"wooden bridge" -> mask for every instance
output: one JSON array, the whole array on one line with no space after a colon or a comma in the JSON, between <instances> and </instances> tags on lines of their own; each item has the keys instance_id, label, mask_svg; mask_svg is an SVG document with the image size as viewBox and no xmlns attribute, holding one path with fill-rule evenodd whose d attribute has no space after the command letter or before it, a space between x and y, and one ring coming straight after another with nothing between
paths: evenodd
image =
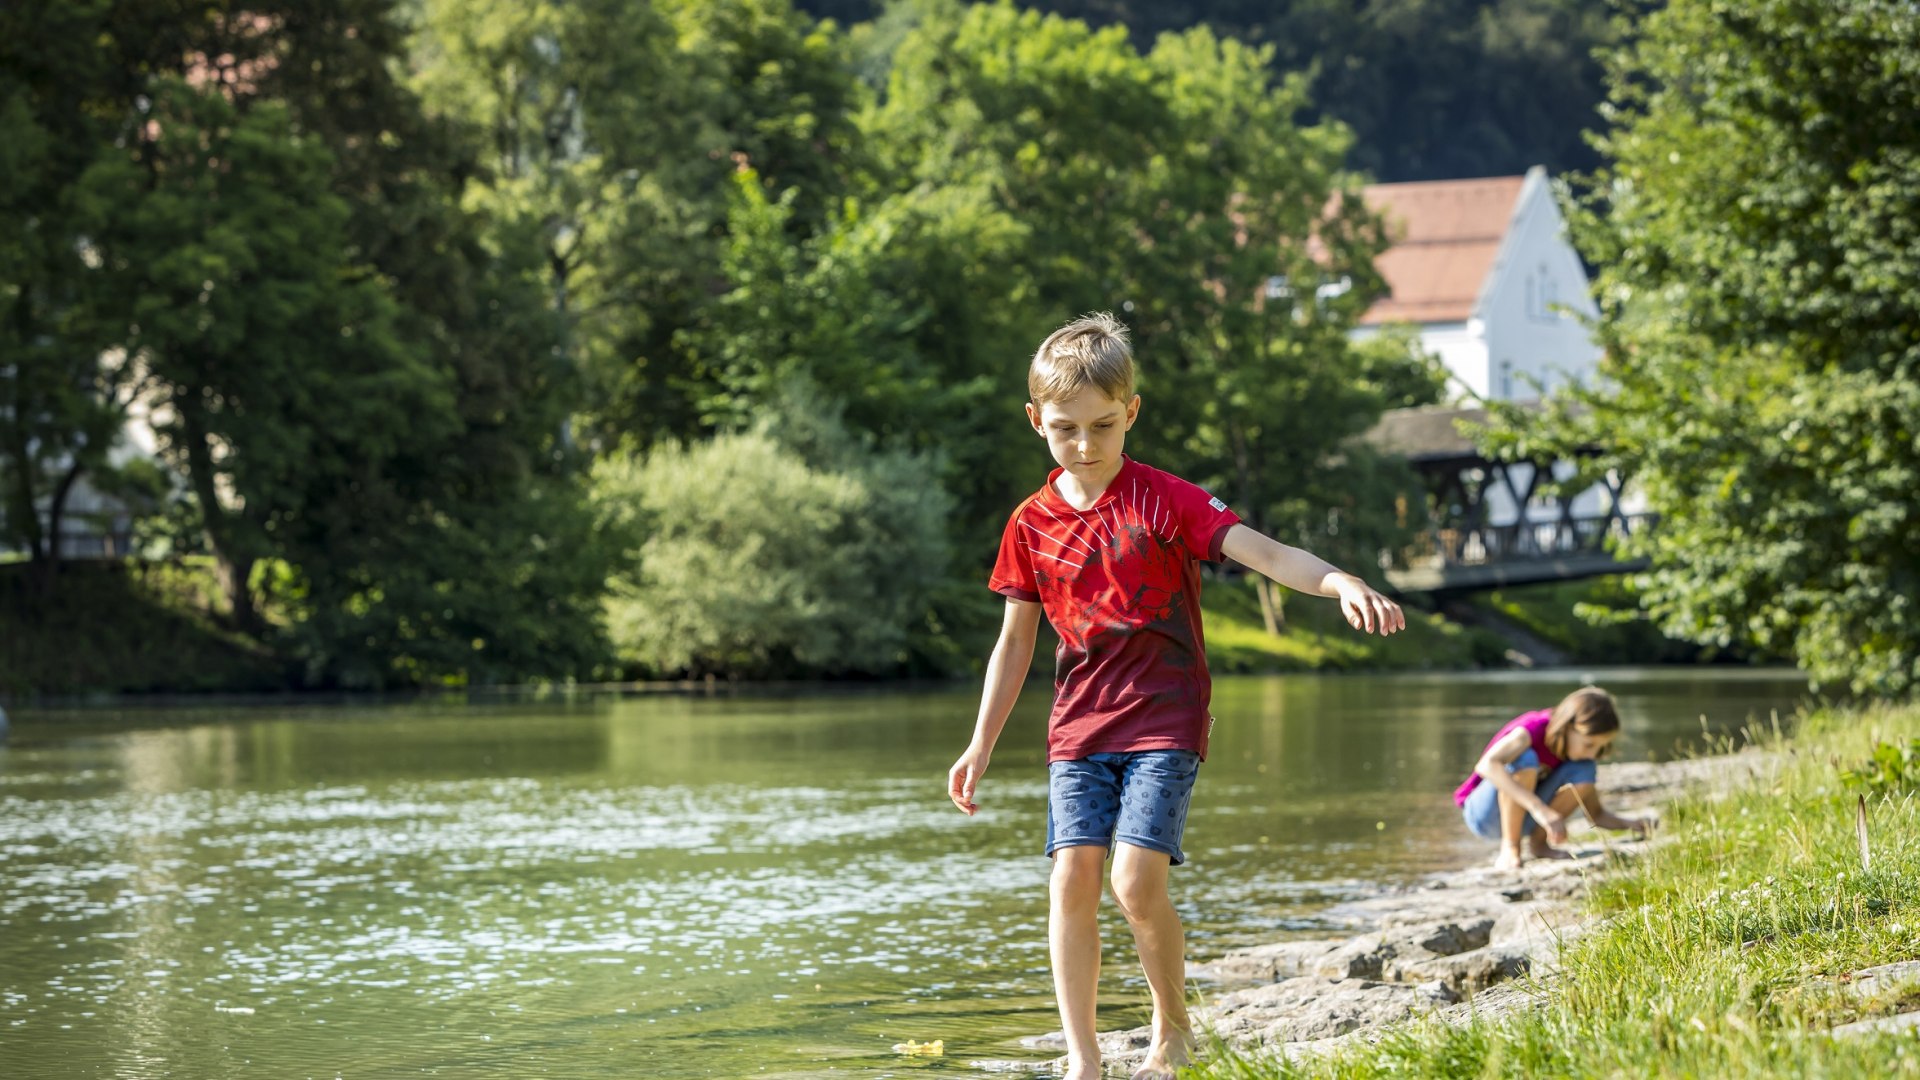
<instances>
[{"instance_id":1,"label":"wooden bridge","mask_svg":"<svg viewBox=\"0 0 1920 1080\"><path fill-rule=\"evenodd\" d=\"M1390 411L1367 437L1375 446L1404 456L1426 482L1428 526L1407 549L1382 554L1387 582L1402 593L1461 593L1515 585L1579 579L1644 569L1645 560L1625 561L1613 556L1609 543L1654 525L1656 515L1629 510L1624 478L1611 473L1569 499L1545 491L1549 478L1566 479L1578 472L1575 461L1495 461L1485 457L1459 429L1459 423L1485 423L1485 409L1428 408Z\"/></svg>"}]
</instances>

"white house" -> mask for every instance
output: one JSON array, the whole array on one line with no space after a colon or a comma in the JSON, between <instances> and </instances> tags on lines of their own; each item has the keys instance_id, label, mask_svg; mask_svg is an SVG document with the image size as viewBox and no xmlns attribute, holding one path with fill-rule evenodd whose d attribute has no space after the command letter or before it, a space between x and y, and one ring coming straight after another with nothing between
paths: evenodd
<instances>
[{"instance_id":1,"label":"white house","mask_svg":"<svg viewBox=\"0 0 1920 1080\"><path fill-rule=\"evenodd\" d=\"M1363 190L1368 205L1387 218L1394 243L1376 262L1390 292L1366 312L1353 336L1364 339L1391 323L1414 324L1426 349L1439 356L1452 375L1456 400L1529 400L1570 380L1586 383L1593 377L1601 353L1581 319L1597 316L1582 263L1565 235L1565 226L1542 167L1535 166L1523 176L1372 185Z\"/></svg>"},{"instance_id":2,"label":"white house","mask_svg":"<svg viewBox=\"0 0 1920 1080\"><path fill-rule=\"evenodd\" d=\"M1354 338L1370 337L1389 324L1414 324L1423 347L1440 358L1451 375L1452 404L1388 415L1375 438L1389 447L1412 439L1413 456L1471 455L1470 443L1455 432L1455 421L1484 421L1478 402L1532 400L1569 382L1591 385L1602 353L1584 322L1598 317L1584 268L1570 241L1543 167L1535 166L1523 176L1374 185L1363 189L1368 205L1387 218L1394 244L1376 261L1390 292L1364 314ZM1598 485L1572 497L1570 508L1548 494L1523 497L1533 489L1533 466L1517 463L1501 466L1501 482L1484 484L1482 512L1487 526L1539 525L1538 547L1550 548L1558 541L1549 534L1566 511L1582 519L1643 512L1645 499L1634 489ZM1564 481L1577 471L1570 461L1553 464L1554 478Z\"/></svg>"}]
</instances>

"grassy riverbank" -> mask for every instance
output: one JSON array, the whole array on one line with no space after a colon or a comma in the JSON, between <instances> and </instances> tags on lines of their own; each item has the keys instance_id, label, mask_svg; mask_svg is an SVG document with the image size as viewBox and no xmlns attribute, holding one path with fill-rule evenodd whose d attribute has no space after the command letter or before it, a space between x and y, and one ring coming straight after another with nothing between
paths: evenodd
<instances>
[{"instance_id":1,"label":"grassy riverbank","mask_svg":"<svg viewBox=\"0 0 1920 1080\"><path fill-rule=\"evenodd\" d=\"M215 617L217 590L210 567L190 561L180 563L74 562L64 565L50 594L34 582L31 567L23 562L0 564L0 695L276 690L285 684L285 671L259 645L220 627Z\"/></svg>"},{"instance_id":2,"label":"grassy riverbank","mask_svg":"<svg viewBox=\"0 0 1920 1080\"><path fill-rule=\"evenodd\" d=\"M1666 809L1667 839L1631 869L1597 885L1589 899L1596 927L1566 948L1563 976L1539 981L1540 1008L1460 1026L1425 1020L1393 1030L1378 1042L1293 1062L1220 1059L1197 1075L1219 1080L1267 1078L1586 1076L1920 1076L1920 1042L1910 1034L1828 1035L1836 1024L1920 1009L1920 980L1867 996L1848 990L1850 973L1920 955L1920 706L1827 711L1808 717L1796 736L1778 741L1747 782L1719 796L1689 799ZM1854 815L1865 796L1871 863L1863 868ZM1859 775L1877 751L1889 765L1870 783Z\"/></svg>"},{"instance_id":3,"label":"grassy riverbank","mask_svg":"<svg viewBox=\"0 0 1920 1080\"><path fill-rule=\"evenodd\" d=\"M1285 629L1281 635L1267 634L1252 582L1244 580L1209 582L1201 595L1209 668L1217 674L1344 670L1455 670L1505 666L1506 642L1489 631L1466 627L1435 614L1407 608L1407 630L1388 637L1359 634L1346 623L1335 600L1289 594L1284 605Z\"/></svg>"},{"instance_id":4,"label":"grassy riverbank","mask_svg":"<svg viewBox=\"0 0 1920 1080\"><path fill-rule=\"evenodd\" d=\"M173 562L67 563L51 601L36 593L26 563L0 564L0 695L293 690L288 667L255 643L222 627L223 602L209 560L193 558ZM1409 607L1407 630L1387 638L1357 633L1346 624L1334 601L1289 594L1284 605L1285 629L1277 635L1267 633L1250 580L1209 581L1203 593L1203 615L1210 668L1219 675L1338 671L1459 670L1506 667L1508 642L1497 633ZM1566 651L1574 663L1668 662L1685 656L1685 648L1667 643L1643 623L1625 627L1587 628L1572 612L1574 602L1591 600L1609 587L1586 584L1492 594L1483 602ZM980 590L979 642L953 654L959 664L984 660L998 622L1000 600ZM1052 677L1052 633L1045 631L1033 664L1036 677Z\"/></svg>"}]
</instances>

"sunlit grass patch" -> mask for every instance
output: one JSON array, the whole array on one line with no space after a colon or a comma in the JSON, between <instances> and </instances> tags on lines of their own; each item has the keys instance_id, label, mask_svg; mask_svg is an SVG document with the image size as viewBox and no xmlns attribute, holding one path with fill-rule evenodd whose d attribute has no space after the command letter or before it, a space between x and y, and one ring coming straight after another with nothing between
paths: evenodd
<instances>
[{"instance_id":1,"label":"sunlit grass patch","mask_svg":"<svg viewBox=\"0 0 1920 1080\"><path fill-rule=\"evenodd\" d=\"M1202 593L1204 626L1209 667L1216 674L1345 669L1368 670L1460 669L1504 664L1505 643L1485 631L1467 628L1430 613L1409 609L1406 630L1386 637L1363 634L1348 625L1334 600L1288 593L1284 605L1285 626L1281 635L1268 634L1251 581L1209 581Z\"/></svg>"}]
</instances>

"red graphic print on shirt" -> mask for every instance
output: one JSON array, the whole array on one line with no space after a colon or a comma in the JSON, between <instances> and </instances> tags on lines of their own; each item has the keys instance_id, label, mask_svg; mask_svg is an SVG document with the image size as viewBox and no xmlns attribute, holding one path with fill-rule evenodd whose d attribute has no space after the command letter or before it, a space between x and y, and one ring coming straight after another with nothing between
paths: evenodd
<instances>
[{"instance_id":1,"label":"red graphic print on shirt","mask_svg":"<svg viewBox=\"0 0 1920 1080\"><path fill-rule=\"evenodd\" d=\"M1092 508L1077 512L1055 489L1056 469L1045 488L1021 504L1009 520L990 587L1007 596L1041 604L1061 640L1056 659L1055 700L1049 731L1049 760L1077 759L1093 753L1154 749L1190 749L1205 755L1210 694L1198 605L1200 559L1218 560L1226 531L1240 519L1221 502L1187 481L1125 458L1120 472Z\"/></svg>"}]
</instances>

